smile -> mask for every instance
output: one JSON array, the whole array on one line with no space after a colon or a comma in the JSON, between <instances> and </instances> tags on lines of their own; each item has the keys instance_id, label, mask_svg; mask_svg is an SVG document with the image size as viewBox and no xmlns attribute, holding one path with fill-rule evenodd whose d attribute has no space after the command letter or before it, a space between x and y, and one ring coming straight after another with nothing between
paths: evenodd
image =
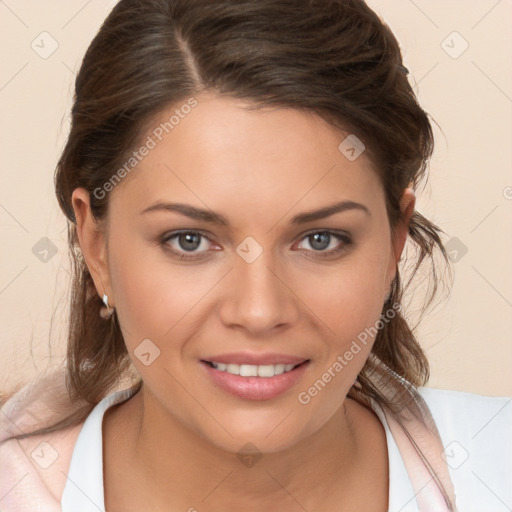
<instances>
[{"instance_id":1,"label":"smile","mask_svg":"<svg viewBox=\"0 0 512 512\"><path fill-rule=\"evenodd\" d=\"M217 389L242 399L259 401L264 400L270 400L278 397L298 386L310 364L310 360L306 360L298 364L274 364L260 365L224 363L213 361L201 360L200 362L210 381Z\"/></svg>"},{"instance_id":2,"label":"smile","mask_svg":"<svg viewBox=\"0 0 512 512\"><path fill-rule=\"evenodd\" d=\"M264 365L238 364L228 364L211 361L207 361L214 369L234 375L238 375L244 377L262 377L267 378L276 376L286 372L289 372L299 365L289 364Z\"/></svg>"}]
</instances>

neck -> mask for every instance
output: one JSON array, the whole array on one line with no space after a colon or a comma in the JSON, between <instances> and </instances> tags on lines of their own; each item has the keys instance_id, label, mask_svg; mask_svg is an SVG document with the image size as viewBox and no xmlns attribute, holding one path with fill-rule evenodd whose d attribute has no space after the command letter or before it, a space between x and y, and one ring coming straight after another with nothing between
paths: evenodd
<instances>
[{"instance_id":1,"label":"neck","mask_svg":"<svg viewBox=\"0 0 512 512\"><path fill-rule=\"evenodd\" d=\"M260 511L265 508L291 510L299 509L314 510L332 501L337 503L337 510L341 510L340 501L348 503L347 497L358 487L363 472L362 463L361 426L364 430L359 408L363 407L349 398L339 407L329 421L313 434L285 450L246 457L221 449L188 428L161 407L152 397L144 393L144 387L125 404L125 421L119 418L118 423L132 426L125 432L126 444L122 449L125 459L134 472L132 476L141 488L146 489L154 510L169 510L171 504L178 510L243 510L247 512Z\"/></svg>"}]
</instances>

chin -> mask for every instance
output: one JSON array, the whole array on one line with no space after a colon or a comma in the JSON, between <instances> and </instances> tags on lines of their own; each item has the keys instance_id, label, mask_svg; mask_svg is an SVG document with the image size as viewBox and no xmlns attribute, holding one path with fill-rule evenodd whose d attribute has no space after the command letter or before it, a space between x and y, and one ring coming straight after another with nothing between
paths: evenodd
<instances>
[{"instance_id":1,"label":"chin","mask_svg":"<svg viewBox=\"0 0 512 512\"><path fill-rule=\"evenodd\" d=\"M226 410L222 413L218 412L215 417L215 421L210 422L206 431L204 421L200 429L200 434L206 442L222 450L240 455L241 452L250 451L269 454L284 451L294 446L316 431L317 426L308 424L308 417L301 421L297 410L294 410L295 405L291 407L278 406L261 411L230 412Z\"/></svg>"}]
</instances>

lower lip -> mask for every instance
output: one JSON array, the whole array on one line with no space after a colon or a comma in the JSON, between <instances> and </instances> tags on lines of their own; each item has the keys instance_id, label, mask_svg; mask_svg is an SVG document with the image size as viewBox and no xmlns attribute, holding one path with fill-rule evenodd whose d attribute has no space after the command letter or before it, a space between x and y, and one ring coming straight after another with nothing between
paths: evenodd
<instances>
[{"instance_id":1,"label":"lower lip","mask_svg":"<svg viewBox=\"0 0 512 512\"><path fill-rule=\"evenodd\" d=\"M294 387L300 380L309 365L308 360L292 370L273 377L244 377L215 369L205 362L201 361L201 365L205 368L209 376L218 387L237 397L249 400L269 400L279 396Z\"/></svg>"}]
</instances>

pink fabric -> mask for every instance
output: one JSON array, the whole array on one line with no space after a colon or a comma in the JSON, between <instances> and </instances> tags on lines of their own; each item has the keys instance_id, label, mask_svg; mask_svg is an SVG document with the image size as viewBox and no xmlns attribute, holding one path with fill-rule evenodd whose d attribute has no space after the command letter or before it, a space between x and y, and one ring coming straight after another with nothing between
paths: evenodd
<instances>
[{"instance_id":1,"label":"pink fabric","mask_svg":"<svg viewBox=\"0 0 512 512\"><path fill-rule=\"evenodd\" d=\"M67 428L44 435L31 436L19 439L12 438L50 425L60 417L63 411L68 413L86 404L77 404L73 407L66 399L66 394L64 370L61 369L49 375L43 376L29 383L6 402L0 410L0 511L32 511L51 512L60 510L60 503L74 446L80 431L82 424Z\"/></svg>"},{"instance_id":2,"label":"pink fabric","mask_svg":"<svg viewBox=\"0 0 512 512\"><path fill-rule=\"evenodd\" d=\"M12 436L30 432L53 423L64 413L92 407L84 403L70 404L65 386L65 375L63 369L30 383L12 397L0 410L0 511L5 512L61 512L60 504L75 444L83 423L46 434L17 439ZM395 412L371 402L371 406L384 414L390 430L398 446L414 489L421 512L456 512L453 487L446 463L442 458L443 446L436 427L426 404L419 394L402 379L383 369L375 372L372 379L390 400L399 398L400 403L408 404L400 411ZM424 419L419 421L418 415Z\"/></svg>"},{"instance_id":3,"label":"pink fabric","mask_svg":"<svg viewBox=\"0 0 512 512\"><path fill-rule=\"evenodd\" d=\"M394 373L379 366L373 376L372 380L388 400L405 404L401 410L393 412L386 407L381 407L391 432L400 452L414 490L419 510L423 512L457 512L454 489L446 462L442 457L444 449L439 433L429 409L427 405L416 389ZM379 406L372 402L373 409Z\"/></svg>"}]
</instances>

